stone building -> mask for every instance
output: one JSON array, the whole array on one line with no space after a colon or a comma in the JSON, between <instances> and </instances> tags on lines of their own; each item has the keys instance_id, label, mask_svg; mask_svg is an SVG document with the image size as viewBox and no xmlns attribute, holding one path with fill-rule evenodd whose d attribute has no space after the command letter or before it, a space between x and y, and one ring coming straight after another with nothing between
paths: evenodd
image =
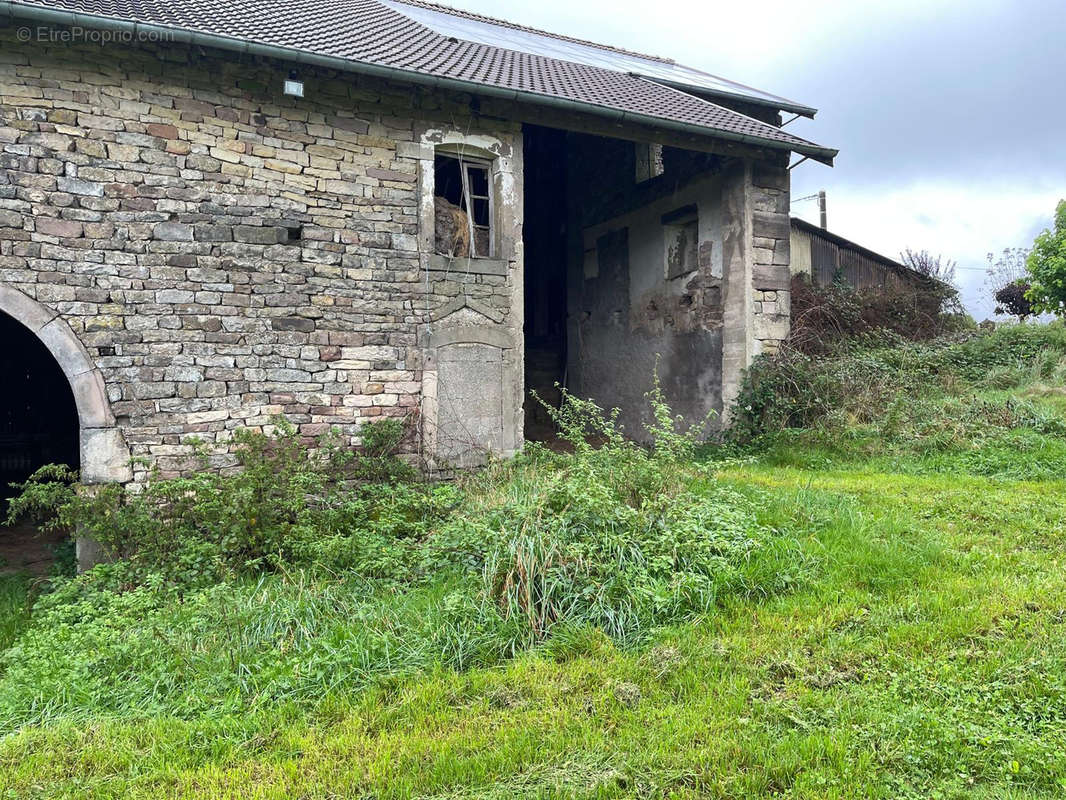
<instances>
[{"instance_id":1,"label":"stone building","mask_svg":"<svg viewBox=\"0 0 1066 800\"><path fill-rule=\"evenodd\" d=\"M691 418L727 407L753 354L773 348L789 329L789 155L831 163L835 153L781 129L782 113L813 116L814 109L661 59L549 34L415 0L296 0L269 4L250 0L39 0L0 3L0 308L10 372L1 443L7 479L46 457L76 461L86 482L143 480L151 467L173 475L193 467L192 438L206 443L218 468L232 464L227 442L237 427L263 427L281 413L309 437L335 427L357 445L361 425L380 416L404 416L413 427L409 445L432 465L476 463L486 451L512 454L523 442L526 388L550 392L554 381L621 410L628 429L639 436L644 397L656 365L671 403Z\"/></svg>"}]
</instances>

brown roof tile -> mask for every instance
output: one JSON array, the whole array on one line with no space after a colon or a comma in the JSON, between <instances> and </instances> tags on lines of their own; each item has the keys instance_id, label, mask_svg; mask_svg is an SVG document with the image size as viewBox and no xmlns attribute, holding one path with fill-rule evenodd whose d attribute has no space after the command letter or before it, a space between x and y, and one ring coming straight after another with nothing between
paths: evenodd
<instances>
[{"instance_id":1,"label":"brown roof tile","mask_svg":"<svg viewBox=\"0 0 1066 800\"><path fill-rule=\"evenodd\" d=\"M707 100L631 73L445 36L402 12L402 5L375 0L40 0L9 3L12 14L31 14L33 9L61 10L85 16L76 23L88 28L108 23L104 18L163 26L339 59L357 65L361 63L469 83L491 88L513 90L535 102L538 97L568 101L590 107L637 115L642 121L681 124L692 130L794 151L829 161L836 152ZM458 14L496 25L512 25L427 3L404 0L410 5ZM614 48L592 45L609 51L637 55ZM561 40L586 45L582 40L557 37ZM517 30L541 33L521 26L511 26ZM652 56L639 58L670 63Z\"/></svg>"}]
</instances>

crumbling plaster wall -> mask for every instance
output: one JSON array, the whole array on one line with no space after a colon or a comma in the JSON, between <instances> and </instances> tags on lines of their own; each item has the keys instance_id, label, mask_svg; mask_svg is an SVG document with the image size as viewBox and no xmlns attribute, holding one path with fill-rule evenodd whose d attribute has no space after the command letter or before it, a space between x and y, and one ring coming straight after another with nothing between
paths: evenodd
<instances>
[{"instance_id":1,"label":"crumbling plaster wall","mask_svg":"<svg viewBox=\"0 0 1066 800\"><path fill-rule=\"evenodd\" d=\"M640 184L634 181L634 147L626 143L574 135L571 141L572 228L568 274L568 385L574 393L595 398L603 406L620 408L627 432L640 438L650 413L645 398L656 368L665 394L675 411L694 423L714 412L716 425L728 416L728 405L736 398L743 372L757 353L773 351L788 332L788 176L785 162L733 159L665 149L663 175ZM679 272L670 261L670 219L694 207L697 235L691 269Z\"/></svg>"}]
</instances>

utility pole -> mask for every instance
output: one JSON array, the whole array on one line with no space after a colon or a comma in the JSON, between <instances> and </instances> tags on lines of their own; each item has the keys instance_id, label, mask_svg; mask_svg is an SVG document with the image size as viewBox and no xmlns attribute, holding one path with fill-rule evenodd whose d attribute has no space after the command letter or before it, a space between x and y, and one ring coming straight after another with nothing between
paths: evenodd
<instances>
[{"instance_id":1,"label":"utility pole","mask_svg":"<svg viewBox=\"0 0 1066 800\"><path fill-rule=\"evenodd\" d=\"M822 190L818 192L818 202L820 214L820 226L823 230L827 230L826 192Z\"/></svg>"}]
</instances>

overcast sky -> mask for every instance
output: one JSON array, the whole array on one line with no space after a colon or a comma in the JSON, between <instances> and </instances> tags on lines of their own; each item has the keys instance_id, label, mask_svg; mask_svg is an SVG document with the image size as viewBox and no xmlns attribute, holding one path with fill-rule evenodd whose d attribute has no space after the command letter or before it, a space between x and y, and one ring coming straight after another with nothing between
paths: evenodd
<instances>
[{"instance_id":1,"label":"overcast sky","mask_svg":"<svg viewBox=\"0 0 1066 800\"><path fill-rule=\"evenodd\" d=\"M717 2L702 0L539 0L535 3L483 0L442 0L448 4L542 28L662 56L819 108L817 118L791 123L790 131L841 151L834 169L808 162L793 171L793 199L827 190L829 229L894 258L903 248L926 249L957 260L965 304L979 321L992 313L980 290L987 253L1030 244L1037 233L1050 225L1056 201L1066 196L1066 0L768 0ZM793 203L793 214L818 221L815 201Z\"/></svg>"}]
</instances>

